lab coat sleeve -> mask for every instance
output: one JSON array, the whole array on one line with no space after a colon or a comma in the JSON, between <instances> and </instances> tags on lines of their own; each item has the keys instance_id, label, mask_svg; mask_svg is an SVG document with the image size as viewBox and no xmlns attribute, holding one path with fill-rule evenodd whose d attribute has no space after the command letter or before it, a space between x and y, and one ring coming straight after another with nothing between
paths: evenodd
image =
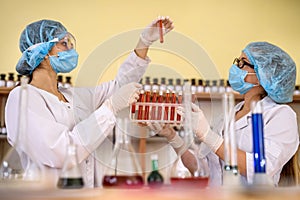
<instances>
[{"instance_id":1,"label":"lab coat sleeve","mask_svg":"<svg viewBox=\"0 0 300 200\"><path fill-rule=\"evenodd\" d=\"M71 131L66 125L56 122L54 114L47 109L47 105L41 96L35 92L29 92L28 99L27 125L26 137L21 138L21 142L19 142L17 148L24 152L38 162L47 166L57 168L61 168L65 158L66 148L67 144L71 141L77 145L79 163L83 160L95 150L112 130L116 120L112 112L108 110L105 106L99 108L85 119L75 125ZM8 132L8 139L11 144L13 144L17 137L17 124L19 112L18 106L19 98L19 90L15 89L10 94L6 106L6 121Z\"/></svg>"},{"instance_id":2,"label":"lab coat sleeve","mask_svg":"<svg viewBox=\"0 0 300 200\"><path fill-rule=\"evenodd\" d=\"M97 109L107 98L108 98L119 88L122 86L131 82L138 82L140 81L148 66L150 62L150 58L143 59L139 57L134 53L136 52L131 52L127 59L122 63L114 80L107 82L101 84L95 88L91 88L95 94L95 99L94 101Z\"/></svg>"},{"instance_id":3,"label":"lab coat sleeve","mask_svg":"<svg viewBox=\"0 0 300 200\"><path fill-rule=\"evenodd\" d=\"M115 79L120 86L122 86L128 83L133 82L139 82L141 79L146 70L147 67L150 62L150 60L147 56L146 59L143 59L137 56L135 52L131 52L127 59L123 62L118 71L117 75Z\"/></svg>"},{"instance_id":4,"label":"lab coat sleeve","mask_svg":"<svg viewBox=\"0 0 300 200\"><path fill-rule=\"evenodd\" d=\"M297 150L299 143L299 139L297 123L296 114L289 106L285 105L281 105L280 107L275 108L263 115L264 121L264 143L265 147L266 167L266 172L273 180L276 185L279 180L280 176L280 172L282 168L294 154ZM246 156L247 160L247 177L248 181L252 182L254 173L253 154L248 152Z\"/></svg>"}]
</instances>

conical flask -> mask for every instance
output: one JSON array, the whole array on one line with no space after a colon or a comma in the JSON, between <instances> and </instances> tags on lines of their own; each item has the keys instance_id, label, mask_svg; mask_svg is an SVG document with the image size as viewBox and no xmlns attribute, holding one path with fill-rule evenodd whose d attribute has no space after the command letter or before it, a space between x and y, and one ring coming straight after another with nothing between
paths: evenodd
<instances>
[{"instance_id":1,"label":"conical flask","mask_svg":"<svg viewBox=\"0 0 300 200\"><path fill-rule=\"evenodd\" d=\"M208 186L209 180L209 170L208 163L206 157L201 157L199 153L200 144L193 143L188 150L190 154L189 156L193 156L195 161L193 164L193 171L186 168L183 163L181 156L178 156L171 169L170 182L172 187L178 188L181 189L187 189L194 188L198 189L205 188Z\"/></svg>"},{"instance_id":2,"label":"conical flask","mask_svg":"<svg viewBox=\"0 0 300 200\"><path fill-rule=\"evenodd\" d=\"M83 178L79 167L77 156L77 149L75 144L69 144L67 147L66 159L65 159L57 185L58 188L65 189L76 189L81 188L85 185L84 184Z\"/></svg>"},{"instance_id":3,"label":"conical flask","mask_svg":"<svg viewBox=\"0 0 300 200\"><path fill-rule=\"evenodd\" d=\"M111 162L106 168L103 179L102 184L104 188L140 188L144 186L144 181L142 175L142 171L139 163L137 157L137 155L131 143L131 138L128 133L128 125L129 121L127 117L123 119L119 118L118 117L117 122L115 129L116 139L116 143L113 150Z\"/></svg>"},{"instance_id":4,"label":"conical flask","mask_svg":"<svg viewBox=\"0 0 300 200\"><path fill-rule=\"evenodd\" d=\"M198 153L199 151L199 144L195 140L193 136L192 126L191 105L192 101L192 97L191 86L189 82L185 82L183 89L183 96L184 94L183 103L185 113L183 121L183 127L178 131L179 136L183 139L185 146L177 154L177 159L174 163L171 170L170 181L172 187L184 189L193 188L205 188L208 184L209 176L209 172L207 162L205 162L205 158L201 158ZM183 165L182 158L183 154L189 154L194 157L193 170L189 170Z\"/></svg>"},{"instance_id":5,"label":"conical flask","mask_svg":"<svg viewBox=\"0 0 300 200\"><path fill-rule=\"evenodd\" d=\"M27 132L27 111L28 107L27 103L28 99L28 77L21 77L21 83L19 105L19 112L17 126L17 134L10 140L12 147L7 153L2 161L0 171L1 184L4 183L6 187L11 187L9 186L17 187L19 186L23 188L32 186L37 187L45 186L43 176L42 166L36 162L35 155L36 152L29 155L27 153L29 150L30 144Z\"/></svg>"}]
</instances>

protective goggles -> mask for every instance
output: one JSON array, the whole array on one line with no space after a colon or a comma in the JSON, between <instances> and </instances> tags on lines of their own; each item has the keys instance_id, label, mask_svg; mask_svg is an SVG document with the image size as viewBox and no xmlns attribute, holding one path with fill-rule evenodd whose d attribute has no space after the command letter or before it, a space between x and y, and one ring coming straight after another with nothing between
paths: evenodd
<instances>
[{"instance_id":1,"label":"protective goggles","mask_svg":"<svg viewBox=\"0 0 300 200\"><path fill-rule=\"evenodd\" d=\"M56 42L56 45L60 47L58 48L64 48L66 50L76 49L76 40L74 36L70 33L67 33L62 39Z\"/></svg>"}]
</instances>

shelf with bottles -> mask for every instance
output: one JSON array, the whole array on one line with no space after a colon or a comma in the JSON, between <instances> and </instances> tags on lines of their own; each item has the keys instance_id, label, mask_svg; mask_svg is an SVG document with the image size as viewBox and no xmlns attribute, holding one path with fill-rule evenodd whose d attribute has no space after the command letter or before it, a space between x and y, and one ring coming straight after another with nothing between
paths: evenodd
<instances>
[{"instance_id":1,"label":"shelf with bottles","mask_svg":"<svg viewBox=\"0 0 300 200\"><path fill-rule=\"evenodd\" d=\"M151 90L162 91L165 93L166 90L175 91L177 95L182 89L183 83L187 81L191 82L191 90L193 94L193 98L197 98L198 101L204 101L221 100L223 92L232 92L232 88L230 86L229 81L224 79L214 80L206 80L193 78L189 79L171 78L167 79L166 77L161 77L159 82L159 78L153 78L151 82L151 77L147 76L142 79L140 83L143 84L143 88L150 88ZM300 103L300 86L296 84L292 103ZM237 101L242 101L244 96L233 91L236 102Z\"/></svg>"}]
</instances>

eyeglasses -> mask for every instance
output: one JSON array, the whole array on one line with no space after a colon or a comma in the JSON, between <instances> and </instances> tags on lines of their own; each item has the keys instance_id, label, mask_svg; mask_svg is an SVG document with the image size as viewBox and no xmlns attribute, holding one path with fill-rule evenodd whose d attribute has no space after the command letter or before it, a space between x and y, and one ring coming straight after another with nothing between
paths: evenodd
<instances>
[{"instance_id":1,"label":"eyeglasses","mask_svg":"<svg viewBox=\"0 0 300 200\"><path fill-rule=\"evenodd\" d=\"M249 63L244 61L244 60L237 58L235 58L233 62L233 64L234 64L240 68L241 70L245 65L250 67L250 68L254 69L254 65L253 65Z\"/></svg>"},{"instance_id":2,"label":"eyeglasses","mask_svg":"<svg viewBox=\"0 0 300 200\"><path fill-rule=\"evenodd\" d=\"M59 46L61 46L65 48L67 50L76 49L76 40L74 36L70 33L67 33L65 37L58 41L57 44L59 44Z\"/></svg>"}]
</instances>

